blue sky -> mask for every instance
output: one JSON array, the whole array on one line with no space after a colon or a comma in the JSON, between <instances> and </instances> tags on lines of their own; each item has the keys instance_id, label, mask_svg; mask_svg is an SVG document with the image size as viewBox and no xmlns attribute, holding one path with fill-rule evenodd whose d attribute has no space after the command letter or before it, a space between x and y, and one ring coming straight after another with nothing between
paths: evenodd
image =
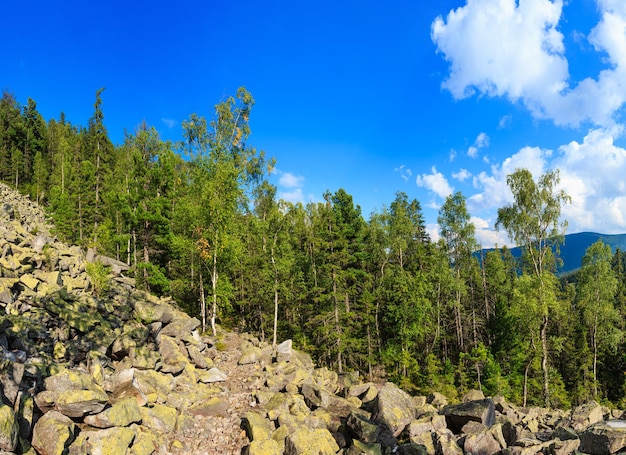
<instances>
[{"instance_id":1,"label":"blue sky","mask_svg":"<svg viewBox=\"0 0 626 455\"><path fill-rule=\"evenodd\" d=\"M344 188L362 208L365 217L391 203L399 190L420 201L432 236L437 237L437 211L449 193L460 190L465 196L483 246L508 243L505 234L493 230L497 209L510 202L505 175L523 166L537 176L549 169L560 169L562 186L572 197L572 204L562 208L571 233L591 230L606 233L626 233L626 153L624 105L626 101L626 3L621 0L533 0L341 1L294 2L288 1L83 2L32 1L5 4L0 39L4 43L0 69L0 88L9 89L23 105L31 96L46 119L57 118L62 110L73 124L87 124L97 88L106 87L103 97L105 123L114 142L122 143L124 129L131 131L144 119L157 128L164 139L180 140L181 122L194 112L211 118L215 104L245 85L257 101L251 117L251 144L277 159L276 173L272 177L284 199L305 202L321 200L323 191Z\"/></svg>"}]
</instances>

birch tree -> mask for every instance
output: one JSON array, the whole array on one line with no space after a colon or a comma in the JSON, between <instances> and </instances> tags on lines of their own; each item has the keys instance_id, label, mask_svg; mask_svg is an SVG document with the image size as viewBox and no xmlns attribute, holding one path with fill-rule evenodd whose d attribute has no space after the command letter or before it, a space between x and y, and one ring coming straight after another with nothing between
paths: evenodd
<instances>
[{"instance_id":1,"label":"birch tree","mask_svg":"<svg viewBox=\"0 0 626 455\"><path fill-rule=\"evenodd\" d=\"M550 402L548 358L548 327L550 320L550 315L559 301L554 298L555 291L553 287L556 280L546 280L547 274L555 270L553 247L558 248L567 227L567 222L560 219L562 205L569 202L570 198L564 191L557 188L560 181L558 170L545 172L536 182L528 169L517 169L507 177L507 183L513 195L514 202L499 209L496 228L504 227L510 239L523 248L526 268L536 280L538 305L541 315L539 329L542 355L543 387L544 402L547 407Z\"/></svg>"}]
</instances>

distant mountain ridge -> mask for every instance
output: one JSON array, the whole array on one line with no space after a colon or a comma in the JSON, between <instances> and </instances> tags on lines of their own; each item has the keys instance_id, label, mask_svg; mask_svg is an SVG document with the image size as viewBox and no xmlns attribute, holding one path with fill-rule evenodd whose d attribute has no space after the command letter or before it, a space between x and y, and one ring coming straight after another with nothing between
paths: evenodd
<instances>
[{"instance_id":1,"label":"distant mountain ridge","mask_svg":"<svg viewBox=\"0 0 626 455\"><path fill-rule=\"evenodd\" d=\"M564 236L564 242L560 247L560 252L559 256L564 263L558 270L559 274L566 274L574 271L578 269L582 266L582 261L587 249L599 239L610 246L614 253L618 248L626 252L626 234L604 234L592 232L584 232L580 233L568 234ZM511 249L512 256L517 257L521 256L522 252L521 247L516 247ZM490 250L486 248L485 252Z\"/></svg>"}]
</instances>

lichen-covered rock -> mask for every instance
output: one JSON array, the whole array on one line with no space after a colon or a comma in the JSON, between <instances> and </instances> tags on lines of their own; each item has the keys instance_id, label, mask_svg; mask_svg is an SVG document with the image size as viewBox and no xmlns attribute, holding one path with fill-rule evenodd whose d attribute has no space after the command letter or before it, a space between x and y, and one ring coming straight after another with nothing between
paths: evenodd
<instances>
[{"instance_id":1,"label":"lichen-covered rock","mask_svg":"<svg viewBox=\"0 0 626 455\"><path fill-rule=\"evenodd\" d=\"M463 455L463 450L458 444L456 439L453 434L447 433L435 433L434 436L436 453L439 455Z\"/></svg>"},{"instance_id":2,"label":"lichen-covered rock","mask_svg":"<svg viewBox=\"0 0 626 455\"><path fill-rule=\"evenodd\" d=\"M90 374L75 370L64 369L60 372L46 378L44 382L44 386L46 390L54 392L58 391L79 390L102 390L100 386L96 384L94 379Z\"/></svg>"},{"instance_id":3,"label":"lichen-covered rock","mask_svg":"<svg viewBox=\"0 0 626 455\"><path fill-rule=\"evenodd\" d=\"M354 411L350 413L347 421L347 425L355 436L359 440L365 443L374 443L377 441L379 430L379 426L364 416L362 412Z\"/></svg>"},{"instance_id":4,"label":"lichen-covered rock","mask_svg":"<svg viewBox=\"0 0 626 455\"><path fill-rule=\"evenodd\" d=\"M161 335L164 335L176 338L184 339L186 341L190 341L193 339L192 332L201 325L200 321L194 317L189 317L186 313L178 312L170 322L161 329Z\"/></svg>"},{"instance_id":5,"label":"lichen-covered rock","mask_svg":"<svg viewBox=\"0 0 626 455\"><path fill-rule=\"evenodd\" d=\"M40 455L62 455L70 444L74 439L75 424L72 420L59 412L55 411L50 411L43 415L37 422L34 427L33 432L32 445Z\"/></svg>"},{"instance_id":6,"label":"lichen-covered rock","mask_svg":"<svg viewBox=\"0 0 626 455\"><path fill-rule=\"evenodd\" d=\"M208 369L213 367L213 363L212 359L205 357L197 346L191 345L187 345L186 348L190 359L195 366L201 369Z\"/></svg>"},{"instance_id":7,"label":"lichen-covered rock","mask_svg":"<svg viewBox=\"0 0 626 455\"><path fill-rule=\"evenodd\" d=\"M592 400L573 409L570 418L571 426L575 431L579 432L596 423L601 422L604 418L604 410L600 404Z\"/></svg>"},{"instance_id":8,"label":"lichen-covered rock","mask_svg":"<svg viewBox=\"0 0 626 455\"><path fill-rule=\"evenodd\" d=\"M376 443L368 443L362 442L358 440L354 440L352 445L345 451L346 455L382 455L382 448L380 444Z\"/></svg>"},{"instance_id":9,"label":"lichen-covered rock","mask_svg":"<svg viewBox=\"0 0 626 455\"><path fill-rule=\"evenodd\" d=\"M273 455L281 453L280 446L278 442L272 439L265 439L261 440L253 440L249 446L247 454L250 455Z\"/></svg>"},{"instance_id":10,"label":"lichen-covered rock","mask_svg":"<svg viewBox=\"0 0 626 455\"><path fill-rule=\"evenodd\" d=\"M442 409L444 407L448 405L448 401L446 397L442 394L438 392L431 392L427 398L427 403L432 405L438 409Z\"/></svg>"},{"instance_id":11,"label":"lichen-covered rock","mask_svg":"<svg viewBox=\"0 0 626 455\"><path fill-rule=\"evenodd\" d=\"M260 441L270 439L273 429L269 421L263 416L257 413L258 412L248 411L243 421L243 425L248 437L252 441Z\"/></svg>"},{"instance_id":12,"label":"lichen-covered rock","mask_svg":"<svg viewBox=\"0 0 626 455\"><path fill-rule=\"evenodd\" d=\"M117 402L110 407L97 414L84 417L84 422L89 425L96 428L124 427L128 426L132 423L140 422L142 418L141 412L136 400L134 397L128 397Z\"/></svg>"},{"instance_id":13,"label":"lichen-covered rock","mask_svg":"<svg viewBox=\"0 0 626 455\"><path fill-rule=\"evenodd\" d=\"M135 432L130 428L124 428L115 427L106 429L93 431L89 430L83 430L69 448L70 455L79 454L106 455L111 455L126 454L135 437Z\"/></svg>"},{"instance_id":14,"label":"lichen-covered rock","mask_svg":"<svg viewBox=\"0 0 626 455\"><path fill-rule=\"evenodd\" d=\"M424 416L412 421L406 426L403 434L408 438L411 442L420 444L424 443L423 442L422 434L428 434L429 436L437 430L433 421L433 417L429 416ZM445 428L445 424L443 427Z\"/></svg>"},{"instance_id":15,"label":"lichen-covered rock","mask_svg":"<svg viewBox=\"0 0 626 455\"><path fill-rule=\"evenodd\" d=\"M378 393L378 408L374 419L386 425L396 438L404 429L416 416L415 409L415 404L411 396L392 383L385 383Z\"/></svg>"},{"instance_id":16,"label":"lichen-covered rock","mask_svg":"<svg viewBox=\"0 0 626 455\"><path fill-rule=\"evenodd\" d=\"M151 407L146 407L140 408L140 412L142 420L142 425L152 430L162 433L168 433L174 430L176 426L178 412L175 408L165 405L159 404L155 404Z\"/></svg>"},{"instance_id":17,"label":"lichen-covered rock","mask_svg":"<svg viewBox=\"0 0 626 455\"><path fill-rule=\"evenodd\" d=\"M324 429L312 430L305 428L301 428L286 437L285 446L284 455L335 455L340 449L332 435L329 431Z\"/></svg>"},{"instance_id":18,"label":"lichen-covered rock","mask_svg":"<svg viewBox=\"0 0 626 455\"><path fill-rule=\"evenodd\" d=\"M0 451L13 452L17 446L19 425L15 413L9 406L5 405L0 402Z\"/></svg>"},{"instance_id":19,"label":"lichen-covered rock","mask_svg":"<svg viewBox=\"0 0 626 455\"><path fill-rule=\"evenodd\" d=\"M494 454L498 452L503 448L488 428L484 427L482 430L466 436L463 445L465 453L476 454Z\"/></svg>"},{"instance_id":20,"label":"lichen-covered rock","mask_svg":"<svg viewBox=\"0 0 626 455\"><path fill-rule=\"evenodd\" d=\"M63 414L70 417L79 417L100 412L105 406L108 401L108 396L103 391L93 390L71 390L66 392L61 392L56 396L54 408Z\"/></svg>"},{"instance_id":21,"label":"lichen-covered rock","mask_svg":"<svg viewBox=\"0 0 626 455\"><path fill-rule=\"evenodd\" d=\"M257 347L250 347L244 350L239 359L238 362L239 365L244 365L257 363L261 357L263 353L261 349Z\"/></svg>"},{"instance_id":22,"label":"lichen-covered rock","mask_svg":"<svg viewBox=\"0 0 626 455\"><path fill-rule=\"evenodd\" d=\"M20 392L18 396L17 408L17 412L16 416L18 421L19 429L19 436L24 439L29 439L31 434L34 416L34 406L35 408L34 398L27 392Z\"/></svg>"},{"instance_id":23,"label":"lichen-covered rock","mask_svg":"<svg viewBox=\"0 0 626 455\"><path fill-rule=\"evenodd\" d=\"M409 451L408 453L415 453L421 455L434 455L436 451L434 446L433 433L426 432L412 437L410 441L411 448L416 450ZM403 451L402 454L407 452Z\"/></svg>"},{"instance_id":24,"label":"lichen-covered rock","mask_svg":"<svg viewBox=\"0 0 626 455\"><path fill-rule=\"evenodd\" d=\"M131 446L126 455L150 455L154 453L161 443L162 438L158 434L142 425L133 424L130 428L134 431L135 435Z\"/></svg>"},{"instance_id":25,"label":"lichen-covered rock","mask_svg":"<svg viewBox=\"0 0 626 455\"><path fill-rule=\"evenodd\" d=\"M153 347L143 346L138 347L136 346L129 349L129 355L131 363L134 368L143 369L154 369L161 358L159 354Z\"/></svg>"},{"instance_id":26,"label":"lichen-covered rock","mask_svg":"<svg viewBox=\"0 0 626 455\"><path fill-rule=\"evenodd\" d=\"M551 455L569 455L577 452L580 445L580 439L571 439L563 441L558 439L550 442L549 449Z\"/></svg>"},{"instance_id":27,"label":"lichen-covered rock","mask_svg":"<svg viewBox=\"0 0 626 455\"><path fill-rule=\"evenodd\" d=\"M484 393L480 390L473 389L469 391L464 395L463 396L461 400L463 402L475 401L485 399Z\"/></svg>"},{"instance_id":28,"label":"lichen-covered rock","mask_svg":"<svg viewBox=\"0 0 626 455\"><path fill-rule=\"evenodd\" d=\"M38 394L35 398L37 406L44 412L50 409L56 410L69 417L82 417L88 414L95 414L103 410L109 398L103 390L70 390L64 391L59 390L55 391L44 391Z\"/></svg>"},{"instance_id":29,"label":"lichen-covered rock","mask_svg":"<svg viewBox=\"0 0 626 455\"><path fill-rule=\"evenodd\" d=\"M2 392L5 398L9 400L10 404L15 404L19 390L19 386L22 380L24 373L24 364L8 360L0 360L0 382L2 385Z\"/></svg>"},{"instance_id":30,"label":"lichen-covered rock","mask_svg":"<svg viewBox=\"0 0 626 455\"><path fill-rule=\"evenodd\" d=\"M166 373L176 374L181 372L189 362L188 363L186 352L184 355L175 339L169 336L161 334L160 337L159 349L162 359L160 366L160 370Z\"/></svg>"},{"instance_id":31,"label":"lichen-covered rock","mask_svg":"<svg viewBox=\"0 0 626 455\"><path fill-rule=\"evenodd\" d=\"M289 361L292 355L293 351L293 343L291 339L288 339L277 345L275 351L276 357L276 361L279 362L285 361Z\"/></svg>"},{"instance_id":32,"label":"lichen-covered rock","mask_svg":"<svg viewBox=\"0 0 626 455\"><path fill-rule=\"evenodd\" d=\"M223 372L215 367L213 367L208 370L199 374L198 380L203 383L207 383L223 382L227 380L228 376Z\"/></svg>"},{"instance_id":33,"label":"lichen-covered rock","mask_svg":"<svg viewBox=\"0 0 626 455\"><path fill-rule=\"evenodd\" d=\"M348 396L358 397L364 405L371 402L377 397L378 393L378 388L374 384L370 383L366 383L362 384L354 385L348 388Z\"/></svg>"}]
</instances>

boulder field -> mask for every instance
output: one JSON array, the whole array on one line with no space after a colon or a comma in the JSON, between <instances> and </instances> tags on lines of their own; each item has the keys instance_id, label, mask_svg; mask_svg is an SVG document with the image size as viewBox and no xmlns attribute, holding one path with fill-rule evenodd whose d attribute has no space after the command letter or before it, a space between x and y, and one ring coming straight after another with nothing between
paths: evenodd
<instances>
[{"instance_id":1,"label":"boulder field","mask_svg":"<svg viewBox=\"0 0 626 455\"><path fill-rule=\"evenodd\" d=\"M621 411L609 410L592 401L569 411L514 406L502 397L484 397L479 390L467 394L461 403L448 403L443 395L411 396L390 382L364 382L357 372L342 374L316 367L308 354L294 349L289 339L274 347L251 335L225 331L212 338L199 333L200 321L181 311L171 299L155 297L135 288L133 280L125 276L128 266L123 262L61 243L52 233L40 208L0 183L0 454L58 455L101 454L247 454L251 455L400 454L608 454L626 451L626 424ZM107 267L93 270L88 263Z\"/></svg>"}]
</instances>

